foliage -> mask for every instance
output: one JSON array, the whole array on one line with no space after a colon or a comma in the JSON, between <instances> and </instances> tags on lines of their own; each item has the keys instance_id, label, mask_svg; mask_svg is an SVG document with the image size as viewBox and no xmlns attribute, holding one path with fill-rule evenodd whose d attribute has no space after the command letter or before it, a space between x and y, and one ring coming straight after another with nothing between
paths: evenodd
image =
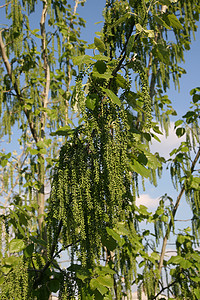
<instances>
[{"instance_id":1,"label":"foliage","mask_svg":"<svg viewBox=\"0 0 200 300\"><path fill-rule=\"evenodd\" d=\"M199 172L195 167L200 157L199 142L199 87L191 89L192 106L182 119L175 122L175 129L178 137L185 137L185 141L171 153L171 158L167 161L157 153L151 153L150 144L163 129L167 135L171 115L177 115L166 93L172 80L179 88L179 78L187 72L179 66L184 60L184 52L190 49L191 35L196 33L200 10L199 0L160 1L106 0L104 12L104 25L98 37L94 37L94 44L88 45L80 38L81 28L85 26L85 21L76 13L78 5L84 5L84 1L59 1L21 1L13 0L0 7L5 13L6 25L2 25L0 33L1 67L0 87L1 117L0 135L13 143L14 137L11 130L18 130L17 136L20 147L19 152L2 150L0 154L1 176L1 196L2 202L0 220L1 246L0 291L1 299L50 299L51 293L57 293L59 299L129 299L133 287L137 287L139 299L145 293L150 300L156 299L164 294L170 299L199 299L199 252L194 249L199 243L200 185ZM155 212L151 212L143 205L137 206L135 201L138 194L140 182L148 181L155 185L167 162L174 186L180 193L175 201L166 194L162 196ZM191 221L192 233L187 228L176 236L175 216L184 192L193 216ZM166 261L165 252L170 235L176 237L176 255ZM59 262L60 255L68 250L70 263L65 269ZM144 221L149 225L143 230ZM152 223L155 230L150 230Z\"/></svg>"}]
</instances>

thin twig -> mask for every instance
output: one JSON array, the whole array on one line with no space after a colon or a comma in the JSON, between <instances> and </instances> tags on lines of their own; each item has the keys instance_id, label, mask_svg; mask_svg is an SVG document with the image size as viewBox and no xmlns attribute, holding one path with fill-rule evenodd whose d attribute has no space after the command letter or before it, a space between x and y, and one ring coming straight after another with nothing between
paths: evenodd
<instances>
[{"instance_id":1,"label":"thin twig","mask_svg":"<svg viewBox=\"0 0 200 300\"><path fill-rule=\"evenodd\" d=\"M113 69L112 75L115 76L120 69L122 65L124 60L125 60L126 56L126 52L128 44L129 41L133 31L133 29L135 25L134 19L133 19L130 30L129 34L123 48L119 57L121 57L121 60L120 58L119 62L114 70ZM134 38L137 39L137 36Z\"/></svg>"},{"instance_id":2,"label":"thin twig","mask_svg":"<svg viewBox=\"0 0 200 300\"><path fill-rule=\"evenodd\" d=\"M11 65L8 59L5 48L6 48L3 41L2 36L2 29L0 32L0 49L3 61L7 71L7 73L10 79L13 83L15 92L16 92L16 96L21 104L24 106L23 109L24 112L28 121L29 126L33 137L36 143L38 142L38 137L33 121L32 122L30 113L24 105L24 101L22 95L15 79L14 78L14 82L13 82Z\"/></svg>"},{"instance_id":3,"label":"thin twig","mask_svg":"<svg viewBox=\"0 0 200 300\"><path fill-rule=\"evenodd\" d=\"M178 196L174 207L172 213L172 217L170 220L169 225L164 238L163 241L161 253L159 265L158 270L159 268L159 273L161 273L161 271L163 264L166 247L169 236L173 225L173 221L180 203L182 197L185 191L185 185L183 185L180 192ZM194 168L197 162L200 157L200 147L192 163L190 171L192 175Z\"/></svg>"},{"instance_id":4,"label":"thin twig","mask_svg":"<svg viewBox=\"0 0 200 300\"><path fill-rule=\"evenodd\" d=\"M54 254L56 247L57 243L62 227L62 221L60 221L58 226L58 230L56 236L55 238L54 236L54 241L52 245L52 247L50 253L50 259L49 259L41 270L40 274L36 279L33 285L34 288L38 288L37 287L40 283L41 280L43 276L43 273L47 270L54 258Z\"/></svg>"},{"instance_id":5,"label":"thin twig","mask_svg":"<svg viewBox=\"0 0 200 300\"><path fill-rule=\"evenodd\" d=\"M18 184L20 175L18 175L17 177L16 175L15 182L9 191L9 192L4 202L4 211L6 208L7 204L14 189L17 185ZM16 168L18 164L18 163L25 152L26 150L27 149L23 150L18 159L18 160L14 166L15 170ZM22 169L22 165L23 166L28 155L26 153L25 157L18 168L21 169ZM2 191L6 192L3 188L1 192L4 192ZM5 211L4 212L5 214Z\"/></svg>"},{"instance_id":6,"label":"thin twig","mask_svg":"<svg viewBox=\"0 0 200 300\"><path fill-rule=\"evenodd\" d=\"M2 8L9 5L10 3L11 5L11 1L5 4L0 6L0 8Z\"/></svg>"},{"instance_id":7,"label":"thin twig","mask_svg":"<svg viewBox=\"0 0 200 300\"><path fill-rule=\"evenodd\" d=\"M162 294L163 291L170 288L172 286L177 282L175 281L174 281L167 286L162 288L158 294L157 292L157 295L153 296L155 297L151 299L153 300L158 298L157 297L161 294Z\"/></svg>"}]
</instances>

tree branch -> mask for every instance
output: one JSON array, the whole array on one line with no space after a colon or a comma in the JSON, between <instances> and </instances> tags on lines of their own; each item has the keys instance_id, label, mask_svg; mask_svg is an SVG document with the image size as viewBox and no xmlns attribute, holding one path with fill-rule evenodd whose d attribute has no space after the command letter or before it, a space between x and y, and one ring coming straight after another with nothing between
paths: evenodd
<instances>
[{"instance_id":1,"label":"tree branch","mask_svg":"<svg viewBox=\"0 0 200 300\"><path fill-rule=\"evenodd\" d=\"M159 264L158 270L159 268L159 273L161 273L161 271L163 264L164 258L167 242L168 239L173 225L173 220L175 216L180 203L182 197L184 192L185 192L185 185L183 185L180 192L178 196L174 207L172 213L172 217L170 220L169 225L164 238L163 241L161 253ZM192 174L194 170L194 168L197 162L200 157L200 147L192 163L190 171L191 171Z\"/></svg>"},{"instance_id":2,"label":"tree branch","mask_svg":"<svg viewBox=\"0 0 200 300\"><path fill-rule=\"evenodd\" d=\"M162 288L159 293L158 293L154 296L155 297L151 299L153 300L156 300L158 296L162 294L163 291L169 288L175 284L177 282L175 281L174 281L167 286Z\"/></svg>"},{"instance_id":3,"label":"tree branch","mask_svg":"<svg viewBox=\"0 0 200 300\"><path fill-rule=\"evenodd\" d=\"M61 220L58 226L58 229L56 237L54 238L54 242L53 242L50 254L50 258L46 263L45 265L40 272L39 276L36 279L33 285L33 288L37 288L37 287L39 284L43 276L43 273L47 270L51 263L54 258L54 254L56 247L57 243L62 227L62 222Z\"/></svg>"},{"instance_id":4,"label":"tree branch","mask_svg":"<svg viewBox=\"0 0 200 300\"><path fill-rule=\"evenodd\" d=\"M10 3L11 5L11 1L5 4L0 6L0 8L2 8L9 5Z\"/></svg>"},{"instance_id":5,"label":"tree branch","mask_svg":"<svg viewBox=\"0 0 200 300\"><path fill-rule=\"evenodd\" d=\"M3 61L10 79L13 83L12 73L12 71L10 63L6 54L5 47L2 37L2 29L0 32L0 49L2 56ZM26 108L27 107L23 107L23 110L25 114L28 121L29 126L33 137L36 143L38 142L38 136L33 123L31 120L30 113ZM22 106L24 103L23 96L21 95L19 87L18 88L17 84L15 79L13 84L15 92L18 99Z\"/></svg>"},{"instance_id":6,"label":"tree branch","mask_svg":"<svg viewBox=\"0 0 200 300\"><path fill-rule=\"evenodd\" d=\"M40 23L40 27L42 39L42 53L44 64L43 62L43 67L45 71L45 75L46 83L43 91L42 98L42 104L43 108L47 108L48 101L48 97L50 84L50 71L48 59L47 50L47 45L46 36L45 23L47 14L47 10L48 6L47 5L47 1L44 1L43 4L43 8ZM43 111L42 113L41 122L41 137L44 138L46 114L47 113Z\"/></svg>"},{"instance_id":7,"label":"tree branch","mask_svg":"<svg viewBox=\"0 0 200 300\"><path fill-rule=\"evenodd\" d=\"M39 275L36 279L33 285L33 287L35 290L40 283L42 279L44 273L49 267L51 263L52 263L56 256L58 256L61 252L70 247L79 242L81 240L77 240L74 244L74 242L70 244L69 244L63 248L58 251L54 254L57 244L58 239L62 228L62 222L61 220L58 226L58 229L56 237L54 238L54 242L53 242L50 254L50 259L49 259L41 270L34 270L39 273Z\"/></svg>"},{"instance_id":8,"label":"tree branch","mask_svg":"<svg viewBox=\"0 0 200 300\"><path fill-rule=\"evenodd\" d=\"M114 70L113 69L112 75L115 76L116 74L120 69L124 60L125 60L127 47L129 41L133 31L133 29L135 25L134 19L133 19L130 30L129 34L123 48L119 57L121 57L121 59L120 59L118 64ZM135 39L137 39L138 36L137 35Z\"/></svg>"},{"instance_id":9,"label":"tree branch","mask_svg":"<svg viewBox=\"0 0 200 300\"><path fill-rule=\"evenodd\" d=\"M50 85L50 70L48 58L47 43L47 39L46 34L45 25L47 14L48 5L47 4L47 0L46 0L44 1L43 2L43 8L40 21L40 28L42 39L41 38L42 48L43 67L45 74L44 73L45 79L45 85L41 96L42 108L46 109L48 104L48 97ZM40 233L45 239L45 231L43 227L44 216L45 198L44 192L45 178L45 177L44 154L39 153L38 156L39 160L41 158L39 165L38 177L40 184L40 189L37 195L38 199L38 214L42 217L38 218L38 222ZM39 140L42 141L45 137L46 114L46 110L42 110L41 115L40 121L40 125Z\"/></svg>"}]
</instances>

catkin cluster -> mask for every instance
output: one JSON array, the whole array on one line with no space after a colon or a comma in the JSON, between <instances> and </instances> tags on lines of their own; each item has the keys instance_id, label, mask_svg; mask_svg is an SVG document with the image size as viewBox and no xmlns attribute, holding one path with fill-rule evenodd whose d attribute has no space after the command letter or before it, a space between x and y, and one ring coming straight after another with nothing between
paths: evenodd
<instances>
[{"instance_id":1,"label":"catkin cluster","mask_svg":"<svg viewBox=\"0 0 200 300\"><path fill-rule=\"evenodd\" d=\"M132 198L131 189L131 181L130 174L128 170L127 145L128 141L128 132L125 112L114 104L109 100L104 98L103 100L96 104L94 111L86 108L83 114L85 121L84 125L78 130L74 132L73 138L66 143L61 149L60 154L59 163L55 172L49 206L48 228L49 244L56 238L59 223L62 222L62 238L65 244L72 242L76 245L78 240L81 247L77 247L78 254L83 263L89 261L91 264L95 257L100 257L101 251L101 240L103 235L106 235L106 227L113 227L116 222L125 220L128 213L127 207L129 202Z\"/></svg>"}]
</instances>

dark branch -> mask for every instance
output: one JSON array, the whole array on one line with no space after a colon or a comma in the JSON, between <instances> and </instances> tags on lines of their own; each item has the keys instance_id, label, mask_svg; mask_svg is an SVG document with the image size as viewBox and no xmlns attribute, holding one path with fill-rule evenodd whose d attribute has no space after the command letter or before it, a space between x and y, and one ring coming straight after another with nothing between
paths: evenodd
<instances>
[{"instance_id":1,"label":"dark branch","mask_svg":"<svg viewBox=\"0 0 200 300\"><path fill-rule=\"evenodd\" d=\"M112 75L115 76L116 74L120 69L126 57L126 54L127 46L133 31L133 29L135 25L134 19L133 18L129 34L123 48L119 57L121 57L115 69L113 70ZM137 35L135 39L137 39L138 35Z\"/></svg>"},{"instance_id":2,"label":"dark branch","mask_svg":"<svg viewBox=\"0 0 200 300\"><path fill-rule=\"evenodd\" d=\"M162 294L163 291L170 288L172 286L177 282L175 281L174 281L167 286L162 288L159 293L158 293L154 296L155 297L151 299L153 300L156 300L159 295Z\"/></svg>"},{"instance_id":3,"label":"dark branch","mask_svg":"<svg viewBox=\"0 0 200 300\"><path fill-rule=\"evenodd\" d=\"M50 259L47 261L45 265L41 270L40 274L36 279L33 285L33 288L37 288L37 287L41 281L41 280L43 276L43 274L48 268L52 262L54 258L54 254L56 247L57 243L62 227L62 222L61 220L58 226L58 229L56 237L54 238L54 242L53 242L50 254ZM71 245L70 243L69 247Z\"/></svg>"},{"instance_id":4,"label":"dark branch","mask_svg":"<svg viewBox=\"0 0 200 300\"><path fill-rule=\"evenodd\" d=\"M171 230L173 225L173 221L180 203L182 197L185 191L185 185L183 185L180 192L178 196L174 207L172 213L172 217L170 220L169 225L164 238L162 247L160 260L159 265L159 272L161 272L162 267L165 253L167 242ZM192 163L190 171L191 173L191 175L194 171L195 166L197 162L200 157L200 147Z\"/></svg>"}]
</instances>

